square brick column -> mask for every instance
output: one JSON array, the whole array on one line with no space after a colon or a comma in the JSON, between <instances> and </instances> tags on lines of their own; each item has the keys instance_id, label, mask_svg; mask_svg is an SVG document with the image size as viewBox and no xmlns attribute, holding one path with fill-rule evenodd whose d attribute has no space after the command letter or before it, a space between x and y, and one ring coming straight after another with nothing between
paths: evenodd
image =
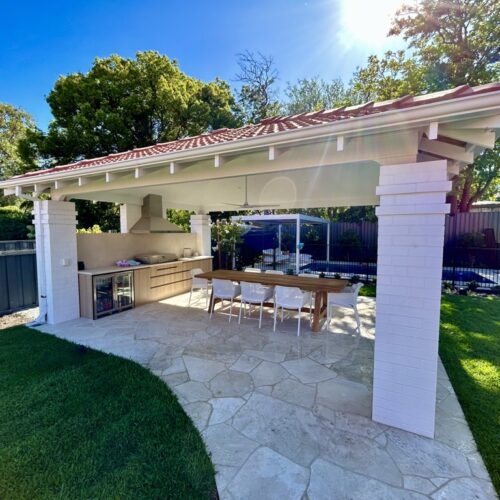
<instances>
[{"instance_id":1,"label":"square brick column","mask_svg":"<svg viewBox=\"0 0 500 500\"><path fill-rule=\"evenodd\" d=\"M129 233L131 229L140 218L141 214L142 207L140 205L126 204L122 204L120 207L120 233Z\"/></svg>"},{"instance_id":2,"label":"square brick column","mask_svg":"<svg viewBox=\"0 0 500 500\"><path fill-rule=\"evenodd\" d=\"M377 193L380 197L380 205L377 209L378 221L377 302L373 392L373 420L429 437L434 435L438 348L445 214L449 212L449 205L445 203L446 193L451 190L451 183L447 179L447 160L380 166L380 184L377 188Z\"/></svg>"},{"instance_id":3,"label":"square brick column","mask_svg":"<svg viewBox=\"0 0 500 500\"><path fill-rule=\"evenodd\" d=\"M34 202L34 222L36 238L37 275L38 279L39 299L41 316L45 314L48 323L54 324L80 317L77 263L76 223L75 204L70 202L44 200Z\"/></svg>"},{"instance_id":4,"label":"square brick column","mask_svg":"<svg viewBox=\"0 0 500 500\"><path fill-rule=\"evenodd\" d=\"M196 234L197 236L197 250L201 256L211 256L211 220L209 215L192 215L190 218L191 229L191 233Z\"/></svg>"}]
</instances>

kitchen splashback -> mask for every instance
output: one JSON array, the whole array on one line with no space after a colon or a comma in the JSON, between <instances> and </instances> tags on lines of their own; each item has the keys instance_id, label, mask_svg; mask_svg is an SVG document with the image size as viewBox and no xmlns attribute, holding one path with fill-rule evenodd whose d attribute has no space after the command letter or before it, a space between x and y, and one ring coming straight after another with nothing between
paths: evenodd
<instances>
[{"instance_id":1,"label":"kitchen splashback","mask_svg":"<svg viewBox=\"0 0 500 500\"><path fill-rule=\"evenodd\" d=\"M77 243L78 260L85 262L85 268L89 269L109 266L120 260L133 258L136 254L152 253L173 253L182 258L184 247L190 247L195 249L197 245L196 235L189 233L140 234L101 233L99 234L77 234Z\"/></svg>"}]
</instances>

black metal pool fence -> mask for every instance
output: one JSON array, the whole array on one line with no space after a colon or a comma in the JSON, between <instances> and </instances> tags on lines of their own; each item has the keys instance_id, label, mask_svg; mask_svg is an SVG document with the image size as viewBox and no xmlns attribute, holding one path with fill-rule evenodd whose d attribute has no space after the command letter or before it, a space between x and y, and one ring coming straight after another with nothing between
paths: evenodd
<instances>
[{"instance_id":1,"label":"black metal pool fence","mask_svg":"<svg viewBox=\"0 0 500 500\"><path fill-rule=\"evenodd\" d=\"M477 286L489 289L500 286L500 244L496 241L500 236L500 212L482 212L461 214L446 217L443 259L443 281L454 287ZM376 278L378 224L364 221L358 223L330 222L330 241L328 246L326 226L304 227L301 232L302 248L299 255L299 268L300 272L340 276L350 278L355 275L367 281ZM233 263L239 268L250 266L281 270L285 272L296 272L295 233L295 225L283 225L281 229L281 251L278 247L277 226L270 225L264 229L251 231L244 236L243 244L238 245L234 258L224 257L222 267L230 267Z\"/></svg>"}]
</instances>

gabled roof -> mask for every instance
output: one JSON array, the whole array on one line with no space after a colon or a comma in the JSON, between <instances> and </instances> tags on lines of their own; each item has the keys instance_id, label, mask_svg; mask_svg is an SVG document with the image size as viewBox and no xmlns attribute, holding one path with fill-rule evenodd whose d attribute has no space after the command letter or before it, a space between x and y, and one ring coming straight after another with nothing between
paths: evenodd
<instances>
[{"instance_id":1,"label":"gabled roof","mask_svg":"<svg viewBox=\"0 0 500 500\"><path fill-rule=\"evenodd\" d=\"M405 96L397 99L379 102L370 102L359 105L288 116L280 116L264 119L260 123L232 129L224 128L194 136L119 153L112 154L97 158L81 160L77 162L48 169L31 172L15 177L20 179L41 176L45 174L86 169L84 168L112 165L128 160L141 159L164 154L196 149L205 146L226 143L300 129L392 111L407 109L429 104L498 91L500 90L500 83L493 83L474 87L465 85L444 91L417 96Z\"/></svg>"}]
</instances>

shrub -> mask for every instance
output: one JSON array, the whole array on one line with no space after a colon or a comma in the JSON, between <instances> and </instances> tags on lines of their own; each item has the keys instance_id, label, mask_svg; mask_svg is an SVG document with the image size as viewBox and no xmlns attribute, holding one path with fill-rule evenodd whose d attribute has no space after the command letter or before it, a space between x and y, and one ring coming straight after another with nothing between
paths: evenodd
<instances>
[{"instance_id":1,"label":"shrub","mask_svg":"<svg viewBox=\"0 0 500 500\"><path fill-rule=\"evenodd\" d=\"M360 282L360 276L358 275L353 275L350 280L349 282L352 284L356 284Z\"/></svg>"},{"instance_id":2,"label":"shrub","mask_svg":"<svg viewBox=\"0 0 500 500\"><path fill-rule=\"evenodd\" d=\"M350 229L343 232L340 236L338 241L341 246L355 248L361 248L361 240L359 235L357 231Z\"/></svg>"},{"instance_id":3,"label":"shrub","mask_svg":"<svg viewBox=\"0 0 500 500\"><path fill-rule=\"evenodd\" d=\"M458 241L458 246L465 248L481 248L485 247L485 235L479 232L470 232L468 233L464 233L459 236Z\"/></svg>"},{"instance_id":4,"label":"shrub","mask_svg":"<svg viewBox=\"0 0 500 500\"><path fill-rule=\"evenodd\" d=\"M474 292L479 288L479 285L477 281L473 280L468 283L468 290Z\"/></svg>"},{"instance_id":5,"label":"shrub","mask_svg":"<svg viewBox=\"0 0 500 500\"><path fill-rule=\"evenodd\" d=\"M341 274L339 273L334 273L333 277L336 279L340 279L341 278Z\"/></svg>"},{"instance_id":6,"label":"shrub","mask_svg":"<svg viewBox=\"0 0 500 500\"><path fill-rule=\"evenodd\" d=\"M0 240L23 240L28 238L28 226L32 220L32 215L16 206L6 206L4 207L0 207Z\"/></svg>"},{"instance_id":7,"label":"shrub","mask_svg":"<svg viewBox=\"0 0 500 500\"><path fill-rule=\"evenodd\" d=\"M78 229L76 230L77 234L98 234L103 232L98 224L94 224L92 227L85 229L86 228Z\"/></svg>"}]
</instances>

